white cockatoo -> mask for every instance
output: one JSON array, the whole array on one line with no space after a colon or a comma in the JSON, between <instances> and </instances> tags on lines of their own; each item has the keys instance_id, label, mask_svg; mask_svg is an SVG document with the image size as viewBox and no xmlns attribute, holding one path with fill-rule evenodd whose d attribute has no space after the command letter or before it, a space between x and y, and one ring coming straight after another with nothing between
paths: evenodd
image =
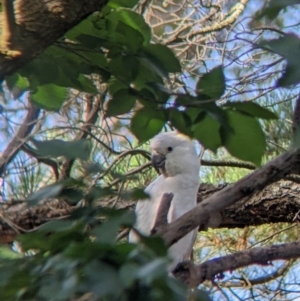
<instances>
[{"instance_id":1,"label":"white cockatoo","mask_svg":"<svg viewBox=\"0 0 300 301\"><path fill-rule=\"evenodd\" d=\"M197 194L199 186L199 175L200 163L196 151L194 143L186 136L174 131L159 134L152 139L150 145L152 156L152 165L160 170L161 175L146 187L145 192L149 194L150 199L142 200L138 201L135 210L137 219L135 227L141 234L149 235L154 225L158 209L164 193L172 193L173 197L168 215L168 222L170 223L177 219L188 211L194 208L197 203ZM172 261L168 268L169 272L173 271L177 264L185 260L189 259L197 232L196 228L169 248L169 255ZM129 235L129 242L138 242L138 235L132 230Z\"/></svg>"}]
</instances>

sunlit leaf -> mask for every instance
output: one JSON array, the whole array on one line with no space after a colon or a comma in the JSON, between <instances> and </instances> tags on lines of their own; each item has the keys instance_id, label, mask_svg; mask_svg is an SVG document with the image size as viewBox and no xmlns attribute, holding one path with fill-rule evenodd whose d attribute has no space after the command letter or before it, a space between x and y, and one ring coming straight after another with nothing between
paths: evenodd
<instances>
[{"instance_id":1,"label":"sunlit leaf","mask_svg":"<svg viewBox=\"0 0 300 301\"><path fill-rule=\"evenodd\" d=\"M110 0L107 5L113 8L125 7L130 8L134 7L138 2L138 0Z\"/></svg>"},{"instance_id":2,"label":"sunlit leaf","mask_svg":"<svg viewBox=\"0 0 300 301\"><path fill-rule=\"evenodd\" d=\"M67 89L53 84L46 84L44 85L40 85L36 87L36 90L31 93L31 100L40 108L42 108L51 111L58 111L67 97Z\"/></svg>"},{"instance_id":3,"label":"sunlit leaf","mask_svg":"<svg viewBox=\"0 0 300 301\"><path fill-rule=\"evenodd\" d=\"M143 37L144 38L143 45L147 45L149 43L151 36L151 30L149 26L145 21L142 15L127 9L119 9L121 10L116 10L110 13L106 18L112 22L116 22L115 23L117 27L118 22L121 21L125 24L129 26L139 32Z\"/></svg>"},{"instance_id":4,"label":"sunlit leaf","mask_svg":"<svg viewBox=\"0 0 300 301\"><path fill-rule=\"evenodd\" d=\"M8 76L5 78L7 86L10 91L13 95L14 99L16 99L20 97L23 93L24 91L29 90L29 84L28 79L24 77L17 73L13 73L15 74Z\"/></svg>"},{"instance_id":5,"label":"sunlit leaf","mask_svg":"<svg viewBox=\"0 0 300 301\"><path fill-rule=\"evenodd\" d=\"M115 29L114 30L114 36L117 42L118 42L123 46L127 45L126 46L130 49L135 52L139 49L140 49L144 42L144 38L142 34L137 30L128 25L123 22L119 21Z\"/></svg>"}]
</instances>

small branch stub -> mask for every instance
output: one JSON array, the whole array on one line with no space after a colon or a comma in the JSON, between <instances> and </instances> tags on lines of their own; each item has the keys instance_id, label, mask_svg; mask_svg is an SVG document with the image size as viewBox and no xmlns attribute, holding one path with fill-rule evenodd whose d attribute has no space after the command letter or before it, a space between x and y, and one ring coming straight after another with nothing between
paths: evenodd
<instances>
[{"instance_id":1,"label":"small branch stub","mask_svg":"<svg viewBox=\"0 0 300 301\"><path fill-rule=\"evenodd\" d=\"M167 221L168 214L171 204L172 200L174 196L172 193L164 193L161 199L160 205L159 205L155 221L154 225L150 233L153 235L157 232L158 227L163 226L168 224L168 219Z\"/></svg>"}]
</instances>

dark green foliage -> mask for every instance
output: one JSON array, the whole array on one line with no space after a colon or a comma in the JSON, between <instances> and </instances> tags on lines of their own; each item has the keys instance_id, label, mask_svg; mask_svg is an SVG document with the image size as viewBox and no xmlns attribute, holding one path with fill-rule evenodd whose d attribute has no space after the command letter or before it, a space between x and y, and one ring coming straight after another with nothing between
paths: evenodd
<instances>
[{"instance_id":1,"label":"dark green foliage","mask_svg":"<svg viewBox=\"0 0 300 301\"><path fill-rule=\"evenodd\" d=\"M219 67L216 67L206 74L203 75L199 80L196 87L198 96L201 99L217 99L221 98L221 97L224 92L226 88L225 81L225 77L224 75L222 66L217 66Z\"/></svg>"},{"instance_id":2,"label":"dark green foliage","mask_svg":"<svg viewBox=\"0 0 300 301\"><path fill-rule=\"evenodd\" d=\"M277 17L279 13L283 10L284 10L289 6L293 5L300 4L300 1L298 0L273 0L266 2L267 4L265 8L261 10L261 11L257 16L257 18L261 18L265 17L271 20Z\"/></svg>"},{"instance_id":3,"label":"dark green foliage","mask_svg":"<svg viewBox=\"0 0 300 301\"><path fill-rule=\"evenodd\" d=\"M299 55L300 39L296 35L292 34L288 34L282 33L282 36L278 38L270 40L264 40L258 44L258 47L262 47L262 48L279 55L286 59L286 65L282 76L278 79L277 84L278 87L284 87L296 84L300 82L300 62Z\"/></svg>"},{"instance_id":4,"label":"dark green foliage","mask_svg":"<svg viewBox=\"0 0 300 301\"><path fill-rule=\"evenodd\" d=\"M255 103L247 102L218 102L226 93L226 80L222 66L218 66L204 74L198 80L195 91L189 93L175 93L171 83L173 73L181 73L181 65L172 51L164 45L151 43L151 29L142 16L129 9L137 4L136 0L112 0L101 14L91 16L83 21L33 61L5 80L15 99L27 91L31 91L31 100L40 108L52 111L59 111L67 98L70 88L93 94L99 93L92 77L97 74L97 80L108 85L109 96L105 100L104 109L106 118L127 114L131 121L122 125L130 130L140 142L147 141L160 132L166 124L200 141L204 147L214 151L223 145L233 156L259 165L266 146L265 137L258 119L276 119L276 114ZM62 301L92 293L97 300L144 301L186 300L186 287L167 275L166 268L168 261L166 248L160 237L141 237L141 247L122 241L116 243L116 236L119 231L134 224L134 215L125 211L101 208L99 199L118 194L111 188L103 188L100 184L91 188L81 179L67 179L41 188L27 198L30 207L45 199L60 197L74 205L83 199L87 205L74 211L69 219L49 222L34 232L20 235L18 239L27 255L17 259L10 254L0 261L0 300ZM283 87L300 81L298 56L300 42L296 36L286 34L277 39L261 42L258 46L278 54L287 60L287 68L276 84ZM68 159L89 160L90 148L89 140L67 141L57 139L45 141L30 139L38 158L57 158L63 156ZM134 189L118 195L124 200L136 200L148 197L141 189ZM273 16L294 1L279 2L270 4L270 11L265 11L266 16ZM86 168L87 176L104 171L102 167L90 164ZM195 291L191 297L195 300L209 300L204 292ZM114 171L108 171L110 177L123 180L124 176Z\"/></svg>"},{"instance_id":5,"label":"dark green foliage","mask_svg":"<svg viewBox=\"0 0 300 301\"><path fill-rule=\"evenodd\" d=\"M254 118L248 115L243 114L239 112L227 111L227 118L229 125L233 130L233 132L230 132L223 129L221 130L223 144L231 154L243 160L250 161L257 165L260 165L260 159L264 153L266 145L265 138L264 134L258 121Z\"/></svg>"},{"instance_id":6,"label":"dark green foliage","mask_svg":"<svg viewBox=\"0 0 300 301\"><path fill-rule=\"evenodd\" d=\"M197 139L206 147L214 151L221 146L225 146L234 156L257 163L261 160L265 144L261 140L263 135L257 130L242 137L259 136L259 151L249 148L247 152L239 151L240 144L238 138L233 138L237 130L227 116L236 116L233 112L243 112L239 116L240 128L245 128L242 133L246 134L247 122L258 124L254 118L270 119L276 117L273 113L253 103L244 102L226 103L224 107L216 104L226 90L226 81L222 65L218 66L201 76L196 85L196 95L182 94L176 96L175 102L173 92L170 85L169 74L181 72L180 63L171 50L164 45L151 43L151 29L141 16L128 8L136 4L136 1L130 1L122 9L123 1L116 0L111 2L100 14L91 16L67 33L66 38L75 42L65 44L64 38L49 47L45 52L14 75L7 78L8 88L17 87L16 97L27 90L31 90L31 98L37 106L47 110L59 111L67 96L68 88L74 88L80 91L96 94L97 90L92 80L91 74L98 74L103 83L107 83L110 96L106 102L106 117L122 115L135 111L131 118L130 129L140 142L146 141L161 131L165 124L169 124L177 130ZM299 42L296 36L286 35L281 38L265 42L261 42L259 46L281 55L288 60L286 72L278 82L279 86L298 82L298 65L296 52ZM62 151L64 147L55 146L53 141L51 157L64 156L71 158ZM74 156L84 159L86 153L80 146ZM42 149L36 150L43 156ZM135 110L137 103L139 109Z\"/></svg>"},{"instance_id":7,"label":"dark green foliage","mask_svg":"<svg viewBox=\"0 0 300 301\"><path fill-rule=\"evenodd\" d=\"M40 157L52 157L56 158L62 156L64 156L69 159L73 159L78 158L83 160L87 160L90 154L90 150L91 146L88 140L83 139L74 141L65 141L56 139L44 141L40 141L33 139L30 140L34 145L36 154Z\"/></svg>"}]
</instances>

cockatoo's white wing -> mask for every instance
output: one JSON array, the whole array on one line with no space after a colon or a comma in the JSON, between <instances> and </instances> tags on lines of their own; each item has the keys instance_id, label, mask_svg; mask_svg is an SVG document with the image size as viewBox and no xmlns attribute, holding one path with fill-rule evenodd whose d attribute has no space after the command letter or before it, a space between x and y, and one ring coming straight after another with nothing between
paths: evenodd
<instances>
[{"instance_id":1,"label":"cockatoo's white wing","mask_svg":"<svg viewBox=\"0 0 300 301\"><path fill-rule=\"evenodd\" d=\"M137 220L135 227L140 233L145 235L149 235L152 228L153 228L157 212L161 197L164 192L164 177L161 175L152 182L146 187L145 192L150 195L150 199L146 199L138 201L136 207L135 211ZM130 231L129 238L129 242L138 242L138 237L134 231Z\"/></svg>"},{"instance_id":2,"label":"cockatoo's white wing","mask_svg":"<svg viewBox=\"0 0 300 301\"><path fill-rule=\"evenodd\" d=\"M145 235L149 235L152 228L153 228L160 202L164 193L173 193L173 197L168 215L168 222L170 223L178 218L196 206L197 194L199 183L199 170L200 166L194 145L188 138L175 132L161 133L153 139L151 143L152 153L152 162L163 173L159 177L148 186L145 190L151 197L147 200L142 200L137 203L136 210L137 221L135 227L139 232ZM188 259L191 253L197 230L196 228L169 248L169 252L172 262L169 267L169 271L173 270L179 262ZM130 231L129 241L136 242L138 237L134 231Z\"/></svg>"},{"instance_id":3,"label":"cockatoo's white wing","mask_svg":"<svg viewBox=\"0 0 300 301\"><path fill-rule=\"evenodd\" d=\"M166 178L167 185L173 194L174 195L172 200L171 205L168 216L168 222L170 223L182 216L185 213L193 209L197 204L197 196L198 188L199 184L194 182L192 176L187 175L184 178L180 176ZM172 271L177 265L179 263L190 258L190 257L197 233L197 228L192 231L182 238L176 243L169 248L169 254L173 262L169 265L169 271Z\"/></svg>"}]
</instances>

